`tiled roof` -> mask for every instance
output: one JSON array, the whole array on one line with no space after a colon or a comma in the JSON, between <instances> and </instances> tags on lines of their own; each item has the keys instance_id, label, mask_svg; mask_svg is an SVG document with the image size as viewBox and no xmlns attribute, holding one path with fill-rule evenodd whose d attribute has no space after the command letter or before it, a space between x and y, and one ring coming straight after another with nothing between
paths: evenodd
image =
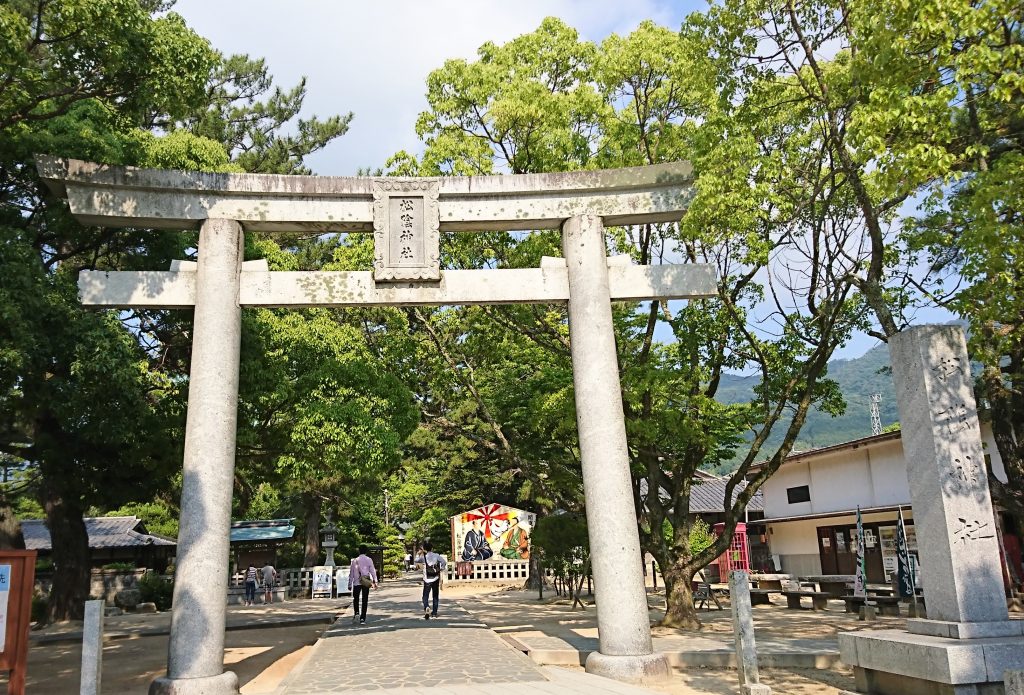
<instances>
[{"instance_id":1,"label":"tiled roof","mask_svg":"<svg viewBox=\"0 0 1024 695\"><path fill-rule=\"evenodd\" d=\"M89 547L93 549L153 546L175 546L176 542L146 533L141 519L134 516L125 517L100 517L83 519L89 538ZM27 550L52 550L52 543L50 533L43 520L22 520L21 525Z\"/></svg>"},{"instance_id":2,"label":"tiled roof","mask_svg":"<svg viewBox=\"0 0 1024 695\"><path fill-rule=\"evenodd\" d=\"M725 493L727 479L719 477L698 479L695 477L691 486L690 503L690 513L724 513ZM763 512L763 497L760 490L748 501L747 512ZM734 489L734 499L746 486L746 481L740 481Z\"/></svg>"},{"instance_id":3,"label":"tiled roof","mask_svg":"<svg viewBox=\"0 0 1024 695\"><path fill-rule=\"evenodd\" d=\"M230 542L245 542L279 540L287 540L293 538L295 531L295 527L292 523L293 519L274 519L270 520L235 521L231 523Z\"/></svg>"},{"instance_id":4,"label":"tiled roof","mask_svg":"<svg viewBox=\"0 0 1024 695\"><path fill-rule=\"evenodd\" d=\"M712 514L724 512L725 488L728 479L703 471L697 471L693 477L690 492L690 502L689 511L693 514ZM747 512L763 512L763 496L760 490L748 501ZM740 481L734 490L734 499L747 485L747 481ZM647 495L647 479L640 479L640 492L643 497ZM661 496L663 500L669 500L669 494L663 488Z\"/></svg>"}]
</instances>

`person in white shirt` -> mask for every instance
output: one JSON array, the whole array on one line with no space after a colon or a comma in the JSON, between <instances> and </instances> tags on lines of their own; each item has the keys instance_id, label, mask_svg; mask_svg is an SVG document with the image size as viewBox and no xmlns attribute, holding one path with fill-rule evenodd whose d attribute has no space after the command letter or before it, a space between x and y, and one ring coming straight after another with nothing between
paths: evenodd
<instances>
[{"instance_id":1,"label":"person in white shirt","mask_svg":"<svg viewBox=\"0 0 1024 695\"><path fill-rule=\"evenodd\" d=\"M257 577L258 571L254 564L250 563L245 574L245 598L244 605L249 606L253 605L255 601L257 582Z\"/></svg>"},{"instance_id":2,"label":"person in white shirt","mask_svg":"<svg viewBox=\"0 0 1024 695\"><path fill-rule=\"evenodd\" d=\"M423 542L423 585L422 602L424 613L424 619L428 620L432 617L437 617L439 598L439 591L441 584L441 575L446 569L446 561L444 557L433 552L431 542ZM429 601L432 594L432 610L430 610Z\"/></svg>"}]
</instances>

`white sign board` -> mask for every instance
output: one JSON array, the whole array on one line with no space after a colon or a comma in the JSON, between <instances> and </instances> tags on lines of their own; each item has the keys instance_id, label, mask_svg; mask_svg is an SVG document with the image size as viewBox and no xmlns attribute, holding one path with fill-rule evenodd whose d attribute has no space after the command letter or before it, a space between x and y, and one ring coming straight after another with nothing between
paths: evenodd
<instances>
[{"instance_id":1,"label":"white sign board","mask_svg":"<svg viewBox=\"0 0 1024 695\"><path fill-rule=\"evenodd\" d=\"M311 598L326 597L330 598L332 595L332 573L333 568L325 566L318 566L313 568Z\"/></svg>"},{"instance_id":2,"label":"white sign board","mask_svg":"<svg viewBox=\"0 0 1024 695\"><path fill-rule=\"evenodd\" d=\"M351 593L351 591L348 587L348 583L350 568L348 567L339 567L335 573L336 591L337 595Z\"/></svg>"}]
</instances>

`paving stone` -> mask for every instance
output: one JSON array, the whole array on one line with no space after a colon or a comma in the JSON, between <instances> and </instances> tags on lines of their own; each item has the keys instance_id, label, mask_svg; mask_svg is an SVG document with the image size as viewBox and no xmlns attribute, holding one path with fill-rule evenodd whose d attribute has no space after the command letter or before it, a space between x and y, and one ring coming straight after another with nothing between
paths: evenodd
<instances>
[{"instance_id":1,"label":"paving stone","mask_svg":"<svg viewBox=\"0 0 1024 695\"><path fill-rule=\"evenodd\" d=\"M341 616L325 633L307 660L300 664L283 685L283 695L311 695L328 692L351 692L402 689L405 693L428 688L433 695L441 695L451 688L459 686L480 686L487 684L545 682L545 677L538 667L454 602L443 600L439 618L423 621L417 584L376 591L371 596L366 625L353 625L349 615Z\"/></svg>"}]
</instances>

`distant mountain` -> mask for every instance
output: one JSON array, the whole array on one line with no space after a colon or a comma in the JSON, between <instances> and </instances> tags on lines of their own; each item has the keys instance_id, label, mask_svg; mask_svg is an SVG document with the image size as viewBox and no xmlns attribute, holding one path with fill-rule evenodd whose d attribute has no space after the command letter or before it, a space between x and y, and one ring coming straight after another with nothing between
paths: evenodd
<instances>
[{"instance_id":1,"label":"distant mountain","mask_svg":"<svg viewBox=\"0 0 1024 695\"><path fill-rule=\"evenodd\" d=\"M871 435L870 396L876 393L881 394L880 415L882 428L899 421L899 416L891 377L888 372L889 362L888 346L880 343L859 358L835 360L829 363L827 377L838 382L846 403L846 412L836 418L812 408L795 446L796 450L807 450L836 444ZM746 377L728 374L723 376L716 399L724 403L749 402L753 397L753 389L760 379L756 376ZM781 441L783 434L782 428L777 428L764 447L765 453L773 451Z\"/></svg>"}]
</instances>

